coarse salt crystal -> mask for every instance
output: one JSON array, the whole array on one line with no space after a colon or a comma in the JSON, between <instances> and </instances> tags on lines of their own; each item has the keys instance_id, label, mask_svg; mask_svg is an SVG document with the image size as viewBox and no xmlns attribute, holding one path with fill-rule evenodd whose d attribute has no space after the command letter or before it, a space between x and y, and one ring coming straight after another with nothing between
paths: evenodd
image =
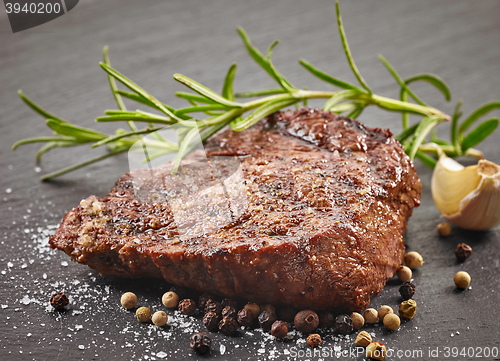
<instances>
[{"instance_id":1,"label":"coarse salt crystal","mask_svg":"<svg viewBox=\"0 0 500 361\"><path fill-rule=\"evenodd\" d=\"M156 352L156 357L163 359L163 358L167 357L167 353L166 353L162 351L161 351L157 353Z\"/></svg>"},{"instance_id":2,"label":"coarse salt crystal","mask_svg":"<svg viewBox=\"0 0 500 361\"><path fill-rule=\"evenodd\" d=\"M220 347L220 354L223 355L224 355L224 354L226 350L226 346L221 344Z\"/></svg>"},{"instance_id":3,"label":"coarse salt crystal","mask_svg":"<svg viewBox=\"0 0 500 361\"><path fill-rule=\"evenodd\" d=\"M77 347L81 350L84 350L85 349L84 345L80 345Z\"/></svg>"}]
</instances>

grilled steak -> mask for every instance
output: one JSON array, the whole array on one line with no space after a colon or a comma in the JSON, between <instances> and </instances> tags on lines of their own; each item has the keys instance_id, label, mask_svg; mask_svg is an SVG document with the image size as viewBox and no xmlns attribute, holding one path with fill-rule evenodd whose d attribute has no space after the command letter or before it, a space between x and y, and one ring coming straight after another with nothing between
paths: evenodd
<instances>
[{"instance_id":1,"label":"grilled steak","mask_svg":"<svg viewBox=\"0 0 500 361\"><path fill-rule=\"evenodd\" d=\"M50 246L63 250L75 260L97 270L102 274L126 277L158 277L174 284L257 302L320 310L362 310L369 305L371 297L377 294L402 263L405 253L403 239L407 219L419 202L421 185L411 161L388 130L370 128L357 121L318 110L304 108L297 111L278 112L243 132L222 131L205 144L206 155L196 151L186 159L176 175L171 174L171 163L154 170L143 170L123 175L105 198L89 197L65 216L58 230L50 239Z\"/></svg>"}]
</instances>

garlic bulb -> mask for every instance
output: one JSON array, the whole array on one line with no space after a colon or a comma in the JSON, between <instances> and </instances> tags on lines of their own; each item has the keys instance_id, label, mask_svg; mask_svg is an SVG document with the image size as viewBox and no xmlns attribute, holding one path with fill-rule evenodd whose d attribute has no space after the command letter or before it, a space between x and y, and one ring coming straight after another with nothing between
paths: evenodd
<instances>
[{"instance_id":1,"label":"garlic bulb","mask_svg":"<svg viewBox=\"0 0 500 361\"><path fill-rule=\"evenodd\" d=\"M441 214L451 222L462 228L474 230L485 230L500 224L500 166L487 160L480 160L477 165L465 167L445 155L441 155L434 170L431 187L434 201Z\"/></svg>"}]
</instances>

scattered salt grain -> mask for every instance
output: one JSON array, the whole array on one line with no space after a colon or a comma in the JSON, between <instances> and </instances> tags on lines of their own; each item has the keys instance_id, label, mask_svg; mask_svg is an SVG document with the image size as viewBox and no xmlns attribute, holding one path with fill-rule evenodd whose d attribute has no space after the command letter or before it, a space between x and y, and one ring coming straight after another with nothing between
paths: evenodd
<instances>
[{"instance_id":1,"label":"scattered salt grain","mask_svg":"<svg viewBox=\"0 0 500 361\"><path fill-rule=\"evenodd\" d=\"M66 267L68 266L68 262L66 261L61 261L61 266Z\"/></svg>"},{"instance_id":2,"label":"scattered salt grain","mask_svg":"<svg viewBox=\"0 0 500 361\"><path fill-rule=\"evenodd\" d=\"M85 349L84 345L80 345L77 347L81 350L84 350Z\"/></svg>"},{"instance_id":3,"label":"scattered salt grain","mask_svg":"<svg viewBox=\"0 0 500 361\"><path fill-rule=\"evenodd\" d=\"M156 352L156 357L163 359L163 358L167 357L167 353L166 353L162 351L161 351L157 353Z\"/></svg>"},{"instance_id":4,"label":"scattered salt grain","mask_svg":"<svg viewBox=\"0 0 500 361\"><path fill-rule=\"evenodd\" d=\"M9 194L12 192L12 189L10 188L8 188L4 191Z\"/></svg>"},{"instance_id":5,"label":"scattered salt grain","mask_svg":"<svg viewBox=\"0 0 500 361\"><path fill-rule=\"evenodd\" d=\"M220 354L223 355L224 355L224 354L226 350L226 346L221 344L220 347Z\"/></svg>"},{"instance_id":6,"label":"scattered salt grain","mask_svg":"<svg viewBox=\"0 0 500 361\"><path fill-rule=\"evenodd\" d=\"M29 305L32 301L27 295L23 297L24 298L20 300L20 304L21 303L25 305Z\"/></svg>"},{"instance_id":7,"label":"scattered salt grain","mask_svg":"<svg viewBox=\"0 0 500 361\"><path fill-rule=\"evenodd\" d=\"M299 348L301 348L305 347L306 343L306 340L301 338L299 339L298 339L296 343Z\"/></svg>"}]
</instances>

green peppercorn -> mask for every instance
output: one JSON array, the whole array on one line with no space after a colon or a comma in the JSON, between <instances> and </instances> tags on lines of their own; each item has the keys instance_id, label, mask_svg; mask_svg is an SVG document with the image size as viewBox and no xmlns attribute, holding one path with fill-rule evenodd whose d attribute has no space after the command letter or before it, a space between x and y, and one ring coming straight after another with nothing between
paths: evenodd
<instances>
[{"instance_id":1,"label":"green peppercorn","mask_svg":"<svg viewBox=\"0 0 500 361\"><path fill-rule=\"evenodd\" d=\"M151 316L151 312L149 308L145 307L141 307L136 310L136 318L141 322L148 322Z\"/></svg>"},{"instance_id":2,"label":"green peppercorn","mask_svg":"<svg viewBox=\"0 0 500 361\"><path fill-rule=\"evenodd\" d=\"M401 317L408 319L412 319L414 316L416 312L417 306L416 302L412 299L402 301L399 307L399 313Z\"/></svg>"}]
</instances>

